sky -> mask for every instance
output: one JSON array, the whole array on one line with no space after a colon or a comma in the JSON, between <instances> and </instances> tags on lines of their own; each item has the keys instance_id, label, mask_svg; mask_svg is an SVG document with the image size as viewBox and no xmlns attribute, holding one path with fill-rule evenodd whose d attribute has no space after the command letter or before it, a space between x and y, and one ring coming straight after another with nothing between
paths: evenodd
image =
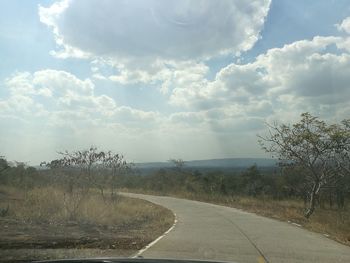
<instances>
[{"instance_id":1,"label":"sky","mask_svg":"<svg viewBox=\"0 0 350 263\"><path fill-rule=\"evenodd\" d=\"M346 0L294 0L223 0L219 1L203 0L89 0L85 1L71 0L0 0L0 154L8 159L35 164L57 158L57 151L86 149L92 145L123 154L127 160L135 162L165 161L175 157L186 160L241 157L269 157L257 144L257 135L266 133L265 123L292 123L298 121L301 113L308 112L330 122L337 122L350 116L350 2Z\"/></svg>"}]
</instances>

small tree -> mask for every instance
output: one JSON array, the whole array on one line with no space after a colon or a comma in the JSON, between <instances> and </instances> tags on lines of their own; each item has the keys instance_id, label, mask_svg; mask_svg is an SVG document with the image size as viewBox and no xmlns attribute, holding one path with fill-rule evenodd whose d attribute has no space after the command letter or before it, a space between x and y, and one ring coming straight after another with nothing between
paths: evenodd
<instances>
[{"instance_id":1,"label":"small tree","mask_svg":"<svg viewBox=\"0 0 350 263\"><path fill-rule=\"evenodd\" d=\"M255 197L261 193L263 189L263 183L262 179L263 179L262 175L258 169L257 165L255 164L247 169L246 171L242 173L243 181L245 188L247 194L252 196Z\"/></svg>"},{"instance_id":2,"label":"small tree","mask_svg":"<svg viewBox=\"0 0 350 263\"><path fill-rule=\"evenodd\" d=\"M130 167L124 159L124 156L120 154L115 154L110 151L109 151L104 155L104 159L103 162L106 168L110 170L109 172L108 183L110 187L111 191L111 198L114 202L116 199L116 192L118 177L126 172L130 169Z\"/></svg>"},{"instance_id":3,"label":"small tree","mask_svg":"<svg viewBox=\"0 0 350 263\"><path fill-rule=\"evenodd\" d=\"M309 218L314 211L317 197L322 186L332 183L336 178L334 158L334 142L330 135L330 128L324 121L312 116L308 113L302 113L300 122L290 125L283 124L279 125L275 123L274 125L267 124L269 133L266 137L260 136L259 142L265 151L277 155L281 161L281 165L285 165L295 167L300 167L304 170L303 174L309 197L305 217Z\"/></svg>"},{"instance_id":4,"label":"small tree","mask_svg":"<svg viewBox=\"0 0 350 263\"><path fill-rule=\"evenodd\" d=\"M0 183L5 184L3 183L7 183L7 177L5 173L6 173L6 171L9 167L9 165L6 159L2 156L0 156Z\"/></svg>"},{"instance_id":5,"label":"small tree","mask_svg":"<svg viewBox=\"0 0 350 263\"><path fill-rule=\"evenodd\" d=\"M64 190L63 195L63 201L65 209L68 215L70 220L75 220L77 216L77 212L83 201L87 196L89 189L88 185L84 179L86 178L82 172L77 165L76 157L75 153L70 153L67 151L63 153L59 153L63 158L53 160L47 163L42 161L41 166L45 166L49 168L53 173L55 177L56 183L60 183L63 187Z\"/></svg>"},{"instance_id":6,"label":"small tree","mask_svg":"<svg viewBox=\"0 0 350 263\"><path fill-rule=\"evenodd\" d=\"M6 178L3 178L3 174L9 167L7 160L2 156L0 156L0 183L2 184L7 181ZM9 203L6 208L0 208L0 217L6 216L8 214L9 210Z\"/></svg>"},{"instance_id":7,"label":"small tree","mask_svg":"<svg viewBox=\"0 0 350 263\"><path fill-rule=\"evenodd\" d=\"M350 129L350 120L343 120L340 124L336 124L329 126L328 133L331 140L333 149L333 161L335 165L335 173L337 174L336 181L333 187L336 191L336 196L338 208L344 208L345 204L345 196L347 192L350 192Z\"/></svg>"},{"instance_id":8,"label":"small tree","mask_svg":"<svg viewBox=\"0 0 350 263\"><path fill-rule=\"evenodd\" d=\"M87 193L91 187L98 188L104 201L105 199L105 189L110 186L112 199L116 198L115 197L116 182L119 174L127 170L129 166L124 159L123 155L115 154L110 151L100 151L95 147L91 146L89 149L71 152L66 151L58 153L63 157L61 159L54 160L47 164L43 163L52 169L59 170L60 174L65 177L65 179L68 183L68 191L71 195L74 191L74 187L82 193Z\"/></svg>"},{"instance_id":9,"label":"small tree","mask_svg":"<svg viewBox=\"0 0 350 263\"><path fill-rule=\"evenodd\" d=\"M176 170L181 172L183 169L185 165L185 161L184 161L181 159L170 159L169 162L173 163L174 166Z\"/></svg>"},{"instance_id":10,"label":"small tree","mask_svg":"<svg viewBox=\"0 0 350 263\"><path fill-rule=\"evenodd\" d=\"M328 134L332 142L334 150L334 154L333 159L337 166L339 172L343 177L350 176L350 119L348 120L344 120L339 124L331 125L328 130Z\"/></svg>"},{"instance_id":11,"label":"small tree","mask_svg":"<svg viewBox=\"0 0 350 263\"><path fill-rule=\"evenodd\" d=\"M103 198L104 198L104 188L106 184L102 177L103 177L105 171L102 171L104 167L103 168L106 153L102 151L98 151L97 147L91 146L89 149L71 152L66 151L58 153L63 157L57 160L52 161L51 163L58 164L59 168L63 167L68 168L71 170L75 170L73 180L70 180L71 187L75 186L84 191L88 192L90 188L94 187L99 189ZM72 173L69 174L72 176Z\"/></svg>"},{"instance_id":12,"label":"small tree","mask_svg":"<svg viewBox=\"0 0 350 263\"><path fill-rule=\"evenodd\" d=\"M9 168L9 166L7 160L2 156L0 156L0 174L5 171L5 170Z\"/></svg>"}]
</instances>

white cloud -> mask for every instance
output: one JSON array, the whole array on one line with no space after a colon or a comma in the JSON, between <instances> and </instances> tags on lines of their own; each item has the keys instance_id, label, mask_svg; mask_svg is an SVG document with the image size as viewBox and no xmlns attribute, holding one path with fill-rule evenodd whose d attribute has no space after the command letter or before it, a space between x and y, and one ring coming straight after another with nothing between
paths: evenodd
<instances>
[{"instance_id":1,"label":"white cloud","mask_svg":"<svg viewBox=\"0 0 350 263\"><path fill-rule=\"evenodd\" d=\"M159 113L151 111L145 111L136 109L126 106L121 106L116 110L115 114L115 118L121 122L133 127L142 128L146 126L149 128L152 127L158 123L161 118L161 116Z\"/></svg>"},{"instance_id":2,"label":"white cloud","mask_svg":"<svg viewBox=\"0 0 350 263\"><path fill-rule=\"evenodd\" d=\"M33 99L27 96L17 95L19 96L12 97L8 100L2 102L4 106L5 111L2 113L8 113L19 112L23 115L32 115L39 116L43 114L44 114L43 108L41 104L40 103L36 103Z\"/></svg>"},{"instance_id":3,"label":"white cloud","mask_svg":"<svg viewBox=\"0 0 350 263\"><path fill-rule=\"evenodd\" d=\"M344 19L340 24L336 24L336 26L339 31L343 31L350 34L350 17L348 17Z\"/></svg>"},{"instance_id":4,"label":"white cloud","mask_svg":"<svg viewBox=\"0 0 350 263\"><path fill-rule=\"evenodd\" d=\"M95 78L102 79L108 78L122 84L127 84L140 82L145 83L157 81L165 82L163 77L171 68L167 67L184 61L197 61L226 54L239 54L252 48L259 38L264 22L269 10L270 0L238 1L223 0L218 2L207 0L192 1L184 0L163 1L159 0L139 1L135 0L129 1L95 0L89 1L61 0L48 7L39 6L40 21L51 28L60 49L50 53L61 58L74 57L96 59L114 68L117 73L110 76L98 73L98 67L94 66ZM164 93L167 89L166 82L162 88Z\"/></svg>"},{"instance_id":5,"label":"white cloud","mask_svg":"<svg viewBox=\"0 0 350 263\"><path fill-rule=\"evenodd\" d=\"M11 116L37 124L48 125L52 131L58 133L52 144L84 146L94 144L110 147L144 160L150 155L155 159L166 159L173 155L183 158L208 158L209 153L214 157L248 153L259 154L258 146L254 143L256 133L262 130L264 121L280 120L286 122L297 120L301 112L308 111L323 118L336 119L348 118L350 110L349 100L350 66L350 21L347 17L336 27L345 34L297 41L278 48L271 48L248 63L232 63L220 69L213 78L215 60L206 60L225 54L229 56L219 58L219 63L252 48L259 38L271 1L223 0L219 2L206 0L194 1L135 1L93 0L89 1L60 0L49 7L39 7L40 20L52 29L58 48L52 54L61 58L75 57L89 59L91 68L91 78L81 79L65 71L50 70L16 73L4 82L4 86L9 89L9 97L0 101L0 117L7 119ZM133 108L128 105L120 105L116 99L96 91L96 84L104 81L125 85L139 83L146 87L158 87L164 113Z\"/></svg>"},{"instance_id":6,"label":"white cloud","mask_svg":"<svg viewBox=\"0 0 350 263\"><path fill-rule=\"evenodd\" d=\"M191 125L202 122L204 120L204 116L202 112L178 112L170 115L170 120L175 123L178 122L183 122L188 124Z\"/></svg>"},{"instance_id":7,"label":"white cloud","mask_svg":"<svg viewBox=\"0 0 350 263\"><path fill-rule=\"evenodd\" d=\"M13 116L26 116L26 118L45 116L45 120L50 126L62 125L79 127L82 123L106 127L112 124L118 124L133 128L148 127L154 127L161 117L159 113L151 111L144 111L125 106L118 105L114 99L106 95L95 95L95 84L89 79L82 80L70 73L64 71L50 70L49 69L32 73L26 72L20 72L13 75L5 81L5 86L10 92L9 97L0 101L0 106L3 114L13 114Z\"/></svg>"},{"instance_id":8,"label":"white cloud","mask_svg":"<svg viewBox=\"0 0 350 263\"><path fill-rule=\"evenodd\" d=\"M157 130L162 124L162 117L159 112L147 111L118 105L114 99L104 94L100 95L95 95L95 84L89 79L80 79L68 72L52 70L43 70L32 73L19 71L4 81L4 88L8 90L8 96L0 99L0 118L7 122L7 129L1 129L1 138L6 141L5 151L14 154L14 148L10 145L21 145L24 154L16 155L23 159L38 162L44 160L39 158L48 158L41 155L32 158L24 155L34 149L41 148L45 156L53 156L55 150L78 148L93 144L110 149L115 149L115 144L122 145L117 150L127 154L132 152L128 145L134 143L135 138L144 138L144 144L147 140L147 135ZM140 146L134 145L141 148L145 145L141 143ZM21 142L16 137L20 136Z\"/></svg>"},{"instance_id":9,"label":"white cloud","mask_svg":"<svg viewBox=\"0 0 350 263\"><path fill-rule=\"evenodd\" d=\"M59 45L73 47L78 50L100 56L112 57L117 59L142 58L181 60L189 60L210 57L225 53L232 53L249 50L259 38L259 34L269 9L270 0L236 1L225 0L217 2L207 0L191 1L182 0L162 1L114 1L110 0L104 1L93 0L89 1L65 1L57 2L48 7L39 7L40 20L52 28Z\"/></svg>"},{"instance_id":10,"label":"white cloud","mask_svg":"<svg viewBox=\"0 0 350 263\"><path fill-rule=\"evenodd\" d=\"M65 97L74 94L89 96L93 95L94 85L89 79L81 80L76 77L72 74L65 71L61 71L53 70L48 69L35 72L32 74L28 72L20 72L16 73L9 78L5 79L5 85L10 91L12 95L40 95L48 97Z\"/></svg>"},{"instance_id":11,"label":"white cloud","mask_svg":"<svg viewBox=\"0 0 350 263\"><path fill-rule=\"evenodd\" d=\"M8 112L21 115L26 114L33 114L37 115L50 114L53 112L63 110L75 110L79 109L88 110L96 110L95 107L102 112L117 106L110 101L111 99L105 96L94 96L94 85L90 79L83 80L79 79L70 73L64 71L48 70L43 70L32 73L26 72L20 72L16 73L9 78L5 80L5 87L11 92L7 99L1 103L9 105Z\"/></svg>"},{"instance_id":12,"label":"white cloud","mask_svg":"<svg viewBox=\"0 0 350 263\"><path fill-rule=\"evenodd\" d=\"M223 108L233 114L239 114L245 116L259 116L267 118L282 110L287 113L291 111L299 112L309 110L315 114L324 113L333 105L335 109L341 109L343 104L347 102L350 95L349 82L350 84L350 56L342 47L346 39L338 37L315 37L314 39L298 41L280 48L271 49L256 58L254 62L246 64L231 64L220 70L213 81L201 82L201 86L194 83L189 86L177 86L171 95L170 99L173 104L186 107L191 110L196 109L208 111L208 109ZM330 53L329 49L332 45L338 48L335 53Z\"/></svg>"}]
</instances>

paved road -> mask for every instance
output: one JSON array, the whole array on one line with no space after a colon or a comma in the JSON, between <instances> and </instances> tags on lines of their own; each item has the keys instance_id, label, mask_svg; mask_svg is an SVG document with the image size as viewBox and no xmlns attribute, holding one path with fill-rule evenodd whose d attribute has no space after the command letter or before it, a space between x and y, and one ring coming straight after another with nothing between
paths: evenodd
<instances>
[{"instance_id":1,"label":"paved road","mask_svg":"<svg viewBox=\"0 0 350 263\"><path fill-rule=\"evenodd\" d=\"M310 232L294 225L270 219L236 209L200 202L168 197L133 194L127 194L133 197L142 198L171 209L177 215L177 222L174 228L165 236L141 254L144 258L162 258L195 259L242 262L350 262L350 247L342 245L319 234Z\"/></svg>"}]
</instances>

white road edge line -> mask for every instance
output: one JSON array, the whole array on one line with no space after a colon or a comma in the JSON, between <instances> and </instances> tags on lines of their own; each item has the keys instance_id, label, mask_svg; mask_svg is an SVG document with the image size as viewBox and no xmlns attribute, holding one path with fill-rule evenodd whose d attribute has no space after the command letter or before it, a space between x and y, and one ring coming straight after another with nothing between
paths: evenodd
<instances>
[{"instance_id":1,"label":"white road edge line","mask_svg":"<svg viewBox=\"0 0 350 263\"><path fill-rule=\"evenodd\" d=\"M171 231L174 229L177 223L177 217L176 213L174 213L174 217L175 217L174 223L166 232L150 243L140 250L134 255L130 258L137 258L139 256L154 245L159 241Z\"/></svg>"}]
</instances>

